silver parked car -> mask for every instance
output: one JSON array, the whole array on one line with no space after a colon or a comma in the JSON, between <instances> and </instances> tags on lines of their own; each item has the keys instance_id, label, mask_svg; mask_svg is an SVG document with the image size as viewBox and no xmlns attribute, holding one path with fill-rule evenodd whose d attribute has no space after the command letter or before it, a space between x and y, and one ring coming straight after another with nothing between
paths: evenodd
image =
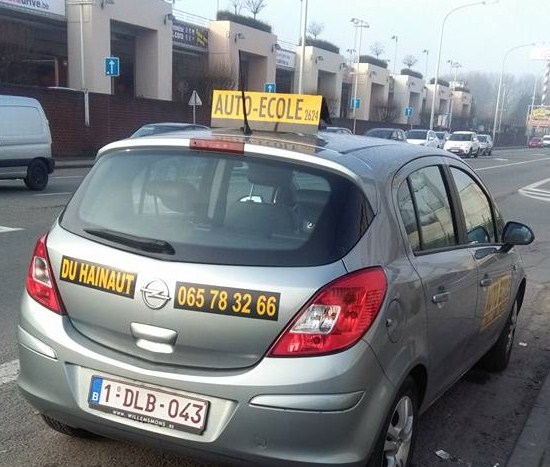
<instances>
[{"instance_id":1,"label":"silver parked car","mask_svg":"<svg viewBox=\"0 0 550 467\"><path fill-rule=\"evenodd\" d=\"M210 128L206 126L197 124L172 122L166 122L162 123L153 123L144 125L134 132L129 138L136 138L180 131L195 131L210 130Z\"/></svg>"},{"instance_id":2,"label":"silver parked car","mask_svg":"<svg viewBox=\"0 0 550 467\"><path fill-rule=\"evenodd\" d=\"M440 141L436 134L434 130L410 130L406 132L406 138L407 142L411 144L436 148L440 148Z\"/></svg>"},{"instance_id":3,"label":"silver parked car","mask_svg":"<svg viewBox=\"0 0 550 467\"><path fill-rule=\"evenodd\" d=\"M257 132L251 137L225 131L119 141L106 147L56 223L35 245L22 303L18 333L21 369L18 384L24 395L53 429L70 436L84 436L89 432L186 451L243 459L262 465L316 464L385 466L410 464L418 416L481 358L487 370L500 371L507 366L527 282L521 260L514 246L528 244L535 238L528 226L504 222L490 194L472 169L455 156L444 151L371 138L346 138L328 133L310 137Z\"/></svg>"}]
</instances>

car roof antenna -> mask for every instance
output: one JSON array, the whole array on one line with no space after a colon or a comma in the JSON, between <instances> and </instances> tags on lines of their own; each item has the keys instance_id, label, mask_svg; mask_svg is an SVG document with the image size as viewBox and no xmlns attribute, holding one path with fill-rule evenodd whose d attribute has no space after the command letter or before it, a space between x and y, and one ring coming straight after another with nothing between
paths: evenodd
<instances>
[{"instance_id":1,"label":"car roof antenna","mask_svg":"<svg viewBox=\"0 0 550 467\"><path fill-rule=\"evenodd\" d=\"M242 57L242 52L243 51L239 50L239 75L240 87L242 95L243 108L244 122L243 132L245 136L252 135L252 131L249 125L248 120L246 104L245 93L244 89L245 85L244 74L242 62L243 62Z\"/></svg>"}]
</instances>

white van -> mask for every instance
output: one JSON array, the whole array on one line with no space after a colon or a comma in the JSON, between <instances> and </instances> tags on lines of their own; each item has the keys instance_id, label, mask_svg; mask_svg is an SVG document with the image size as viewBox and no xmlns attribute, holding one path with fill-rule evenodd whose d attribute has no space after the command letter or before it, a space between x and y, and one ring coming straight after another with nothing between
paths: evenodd
<instances>
[{"instance_id":1,"label":"white van","mask_svg":"<svg viewBox=\"0 0 550 467\"><path fill-rule=\"evenodd\" d=\"M54 171L54 162L51 152L51 137L48 120L39 102L31 98L0 95L0 179L22 179L29 189L38 191L43 189L47 186L49 174Z\"/></svg>"}]
</instances>

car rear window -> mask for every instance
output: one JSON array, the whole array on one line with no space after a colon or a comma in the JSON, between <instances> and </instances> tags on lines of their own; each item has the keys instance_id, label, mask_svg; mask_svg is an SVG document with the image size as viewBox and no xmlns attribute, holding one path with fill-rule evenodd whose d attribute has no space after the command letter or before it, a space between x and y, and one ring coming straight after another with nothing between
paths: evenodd
<instances>
[{"instance_id":1,"label":"car rear window","mask_svg":"<svg viewBox=\"0 0 550 467\"><path fill-rule=\"evenodd\" d=\"M140 254L168 260L215 264L273 266L307 266L327 264L343 257L355 244L366 230L371 215L368 203L363 193L351 180L332 172L290 163L269 161L249 155L238 156L185 150L132 150L107 155L100 159L71 200L61 219L61 227L95 241Z\"/></svg>"},{"instance_id":2,"label":"car rear window","mask_svg":"<svg viewBox=\"0 0 550 467\"><path fill-rule=\"evenodd\" d=\"M413 131L407 131L406 134L407 138L410 139L426 139L427 137L427 131L415 130L411 130Z\"/></svg>"}]
</instances>

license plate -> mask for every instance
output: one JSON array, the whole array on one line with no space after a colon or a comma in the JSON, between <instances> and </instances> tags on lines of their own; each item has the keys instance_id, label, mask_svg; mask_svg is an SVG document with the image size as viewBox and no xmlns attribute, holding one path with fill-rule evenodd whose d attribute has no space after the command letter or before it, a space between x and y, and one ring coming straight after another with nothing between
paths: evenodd
<instances>
[{"instance_id":1,"label":"license plate","mask_svg":"<svg viewBox=\"0 0 550 467\"><path fill-rule=\"evenodd\" d=\"M94 375L91 380L88 402L90 408L105 412L131 420L166 428L202 434L205 429L209 405L209 401L183 396L158 389L130 384Z\"/></svg>"}]
</instances>

